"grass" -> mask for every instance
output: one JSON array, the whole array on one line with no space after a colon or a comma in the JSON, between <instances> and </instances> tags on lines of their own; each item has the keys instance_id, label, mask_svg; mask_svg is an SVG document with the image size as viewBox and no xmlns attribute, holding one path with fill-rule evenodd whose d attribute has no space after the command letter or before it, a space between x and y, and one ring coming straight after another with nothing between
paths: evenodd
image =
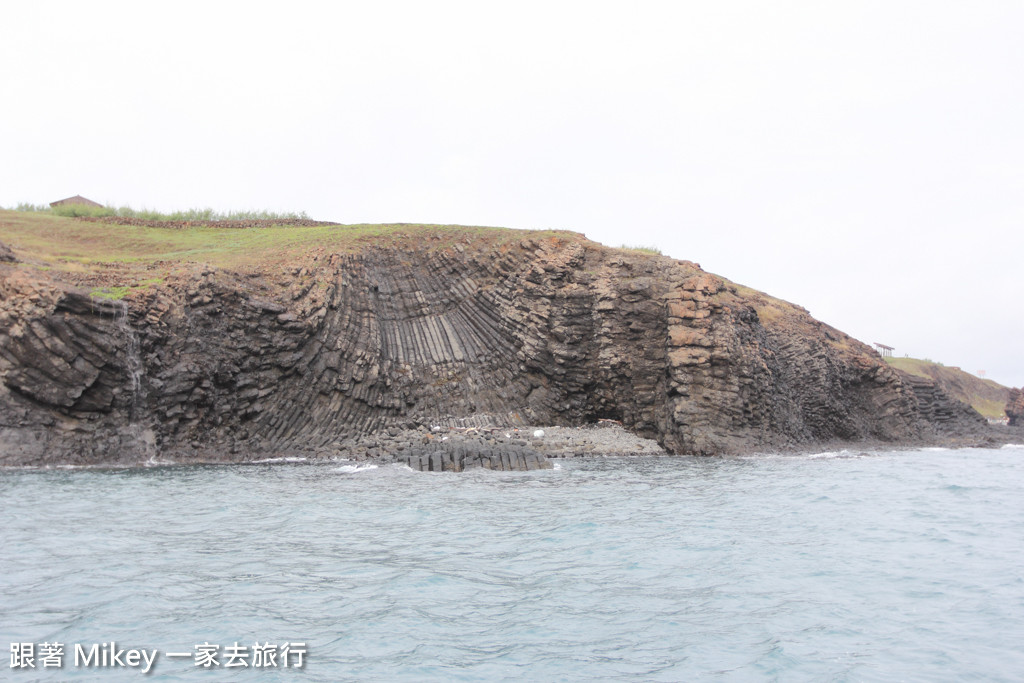
<instances>
[{"instance_id":1,"label":"grass","mask_svg":"<svg viewBox=\"0 0 1024 683\"><path fill-rule=\"evenodd\" d=\"M626 250L653 255L663 255L662 251L658 248L654 246L634 245L627 245L623 244L620 248Z\"/></svg>"},{"instance_id":2,"label":"grass","mask_svg":"<svg viewBox=\"0 0 1024 683\"><path fill-rule=\"evenodd\" d=\"M90 291L90 297L95 298L113 300L120 300L134 292L147 289L150 285L162 283L165 279L161 277L159 278L152 278L141 281L133 285L125 286L117 286L97 287Z\"/></svg>"},{"instance_id":3,"label":"grass","mask_svg":"<svg viewBox=\"0 0 1024 683\"><path fill-rule=\"evenodd\" d=\"M211 221L264 220L283 220L296 219L309 220L309 216L304 212L241 211L219 212L209 208L196 208L166 213L144 208L137 210L129 206L116 207L98 207L81 204L72 204L52 208L46 205L36 205L28 203L19 203L11 210L20 212L45 213L63 217L120 217L159 221L191 221L196 222Z\"/></svg>"},{"instance_id":4,"label":"grass","mask_svg":"<svg viewBox=\"0 0 1024 683\"><path fill-rule=\"evenodd\" d=\"M11 210L21 212L41 212L50 211L50 206L41 204L39 205L34 205L34 204L22 202L18 204Z\"/></svg>"},{"instance_id":5,"label":"grass","mask_svg":"<svg viewBox=\"0 0 1024 683\"><path fill-rule=\"evenodd\" d=\"M129 294L132 288L128 286L115 286L113 287L106 287L93 289L90 293L90 297L95 298L113 300L120 300Z\"/></svg>"},{"instance_id":6,"label":"grass","mask_svg":"<svg viewBox=\"0 0 1024 683\"><path fill-rule=\"evenodd\" d=\"M363 225L275 226L237 229L203 226L182 229L150 226L134 226L78 221L48 212L20 212L0 211L0 240L16 250L20 259L39 267L51 266L62 271L85 272L104 264L150 264L158 262L204 263L219 267L243 269L293 261L320 247L333 253L347 253L366 246L424 249L443 248L468 239L483 240L496 244L524 238L524 231L495 228L411 224ZM564 239L573 233L542 231L527 233L533 238L556 237Z\"/></svg>"},{"instance_id":7,"label":"grass","mask_svg":"<svg viewBox=\"0 0 1024 683\"><path fill-rule=\"evenodd\" d=\"M984 417L989 418L1002 418L1006 416L1006 403L1002 401L987 399L976 399L969 404L980 414Z\"/></svg>"},{"instance_id":8,"label":"grass","mask_svg":"<svg viewBox=\"0 0 1024 683\"><path fill-rule=\"evenodd\" d=\"M753 306L758 315L759 320L763 323L771 323L782 319L793 313L793 306L784 301L780 300L754 289L728 281L731 286L735 288L737 294L745 299L749 304Z\"/></svg>"},{"instance_id":9,"label":"grass","mask_svg":"<svg viewBox=\"0 0 1024 683\"><path fill-rule=\"evenodd\" d=\"M892 366L913 375L925 378L933 378L924 369L934 364L929 360L925 359L921 359L893 357L885 357L885 360Z\"/></svg>"}]
</instances>

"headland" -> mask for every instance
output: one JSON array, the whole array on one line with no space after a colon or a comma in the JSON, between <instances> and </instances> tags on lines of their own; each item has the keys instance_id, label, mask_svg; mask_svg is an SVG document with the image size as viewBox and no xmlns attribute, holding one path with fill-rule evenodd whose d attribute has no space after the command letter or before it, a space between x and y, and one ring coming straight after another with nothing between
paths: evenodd
<instances>
[{"instance_id":1,"label":"headland","mask_svg":"<svg viewBox=\"0 0 1024 683\"><path fill-rule=\"evenodd\" d=\"M540 449L514 431L532 425L576 428L608 421L670 453L704 455L807 449L822 443L985 445L1021 438L991 428L980 415L927 378L913 377L887 364L872 348L819 321L797 306L706 272L695 262L597 244L578 233L435 225L343 225L304 220L177 223L116 219L82 219L0 211L0 465L133 464L153 459L175 462L242 462L279 456L372 458L414 451L422 470L435 461L518 469L502 452L528 461ZM434 427L455 435L475 431L458 449L433 442Z\"/></svg>"}]
</instances>

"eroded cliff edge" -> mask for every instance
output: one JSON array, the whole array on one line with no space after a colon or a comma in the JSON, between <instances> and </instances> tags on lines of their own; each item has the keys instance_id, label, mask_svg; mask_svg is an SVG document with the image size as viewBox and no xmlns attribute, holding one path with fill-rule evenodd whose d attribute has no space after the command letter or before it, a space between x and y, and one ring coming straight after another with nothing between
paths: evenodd
<instances>
[{"instance_id":1,"label":"eroded cliff edge","mask_svg":"<svg viewBox=\"0 0 1024 683\"><path fill-rule=\"evenodd\" d=\"M406 239L374 240L350 249L311 248L288 263L229 268L195 264L149 264L163 275L113 301L90 296L90 286L113 275L70 274L6 261L0 268L0 464L135 462L157 454L164 459L247 460L274 455L329 454L339 443L370 432L429 424L583 424L608 417L678 453L713 454L781 449L834 440L905 442L981 430L982 418L898 374L865 345L815 320L804 310L706 273L694 263L598 245L572 233L506 236L499 240L421 230Z\"/></svg>"}]
</instances>

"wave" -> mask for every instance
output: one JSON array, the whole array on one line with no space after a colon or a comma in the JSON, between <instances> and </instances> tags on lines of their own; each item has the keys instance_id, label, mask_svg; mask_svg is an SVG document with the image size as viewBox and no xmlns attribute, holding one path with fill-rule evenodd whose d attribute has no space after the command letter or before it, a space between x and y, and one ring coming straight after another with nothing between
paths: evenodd
<instances>
[{"instance_id":1,"label":"wave","mask_svg":"<svg viewBox=\"0 0 1024 683\"><path fill-rule=\"evenodd\" d=\"M374 470L378 469L378 466L374 464L365 464L361 465L344 465L333 470L333 471L342 473L351 474Z\"/></svg>"},{"instance_id":2,"label":"wave","mask_svg":"<svg viewBox=\"0 0 1024 683\"><path fill-rule=\"evenodd\" d=\"M817 453L809 454L805 457L809 459L836 459L855 458L864 456L866 454L860 453L854 453L848 450L844 449L839 451L828 451Z\"/></svg>"}]
</instances>

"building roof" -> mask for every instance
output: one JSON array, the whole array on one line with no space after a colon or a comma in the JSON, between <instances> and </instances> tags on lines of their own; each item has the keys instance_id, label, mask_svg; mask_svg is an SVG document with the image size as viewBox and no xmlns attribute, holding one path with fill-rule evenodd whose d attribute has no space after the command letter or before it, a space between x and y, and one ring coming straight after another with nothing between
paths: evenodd
<instances>
[{"instance_id":1,"label":"building roof","mask_svg":"<svg viewBox=\"0 0 1024 683\"><path fill-rule=\"evenodd\" d=\"M888 351L894 350L894 347L891 347L884 344L878 343L877 342L873 344L881 349L890 350Z\"/></svg>"},{"instance_id":2,"label":"building roof","mask_svg":"<svg viewBox=\"0 0 1024 683\"><path fill-rule=\"evenodd\" d=\"M97 202L88 199L79 195L75 196L49 203L51 207L77 204L103 208L103 205Z\"/></svg>"}]
</instances>

